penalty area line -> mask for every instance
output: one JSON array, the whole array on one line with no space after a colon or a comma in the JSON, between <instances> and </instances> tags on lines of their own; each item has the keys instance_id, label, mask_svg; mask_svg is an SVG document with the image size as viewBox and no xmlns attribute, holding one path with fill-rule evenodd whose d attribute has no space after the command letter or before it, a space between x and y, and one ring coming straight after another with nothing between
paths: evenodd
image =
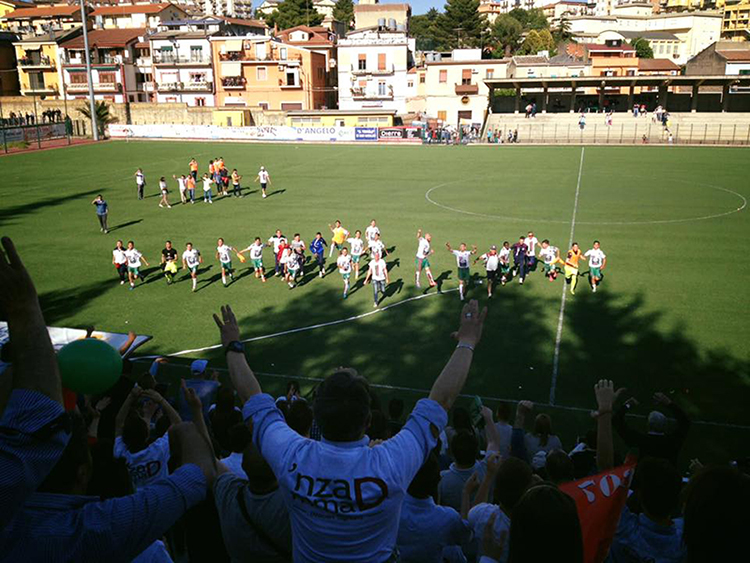
<instances>
[{"instance_id":1,"label":"penalty area line","mask_svg":"<svg viewBox=\"0 0 750 563\"><path fill-rule=\"evenodd\" d=\"M550 386L549 399L549 404L554 406L556 397L556 388L559 371L559 364L560 350L564 320L565 307L567 297L566 284L563 279L561 301L558 319L553 360L553 366ZM581 147L581 153L573 209L569 239L568 248L572 246L574 235L578 207L582 173L584 161L585 147Z\"/></svg>"}]
</instances>

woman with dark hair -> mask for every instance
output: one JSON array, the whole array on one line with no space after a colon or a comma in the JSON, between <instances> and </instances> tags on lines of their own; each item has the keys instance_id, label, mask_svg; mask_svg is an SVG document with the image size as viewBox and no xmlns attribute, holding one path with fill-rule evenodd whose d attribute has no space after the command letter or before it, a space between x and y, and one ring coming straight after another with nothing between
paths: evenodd
<instances>
[{"instance_id":1,"label":"woman with dark hair","mask_svg":"<svg viewBox=\"0 0 750 563\"><path fill-rule=\"evenodd\" d=\"M525 436L526 449L529 462L535 467L539 464L533 464L534 457L540 452L544 452L544 456L546 459L546 454L554 450L563 449L562 443L558 437L552 433L552 425L550 416L543 413L536 416L533 431ZM542 468L545 463L541 463Z\"/></svg>"}]
</instances>

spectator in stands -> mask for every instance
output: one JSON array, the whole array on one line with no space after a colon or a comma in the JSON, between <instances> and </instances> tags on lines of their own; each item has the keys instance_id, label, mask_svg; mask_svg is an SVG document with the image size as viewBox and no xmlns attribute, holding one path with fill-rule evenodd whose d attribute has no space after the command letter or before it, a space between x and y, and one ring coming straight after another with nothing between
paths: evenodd
<instances>
[{"instance_id":1,"label":"spectator in stands","mask_svg":"<svg viewBox=\"0 0 750 563\"><path fill-rule=\"evenodd\" d=\"M562 444L559 438L552 433L552 425L551 418L548 414L542 413L535 418L533 431L525 436L525 442L527 455L530 462L536 468L544 467L547 453L553 450L562 449Z\"/></svg>"},{"instance_id":2,"label":"spectator in stands","mask_svg":"<svg viewBox=\"0 0 750 563\"><path fill-rule=\"evenodd\" d=\"M215 501L225 545L233 563L245 562L252 563L276 563L292 561L292 532L288 510L276 477L268 464L255 446L251 443L244 453L242 468L247 481L230 472L219 475L214 488Z\"/></svg>"},{"instance_id":3,"label":"spectator in stands","mask_svg":"<svg viewBox=\"0 0 750 563\"><path fill-rule=\"evenodd\" d=\"M623 561L652 561L656 563L675 563L684 561L685 551L682 542L682 533L683 523L681 518L672 518L678 507L682 485L680 473L666 459L647 458L639 461L633 481L633 493L623 509L610 551L609 560L615 563Z\"/></svg>"},{"instance_id":4,"label":"spectator in stands","mask_svg":"<svg viewBox=\"0 0 750 563\"><path fill-rule=\"evenodd\" d=\"M514 507L508 539L509 547L509 560L513 563L536 563L542 561L553 561L557 563L583 563L583 544L581 528L576 505L573 499L551 484L539 484L528 489Z\"/></svg>"},{"instance_id":5,"label":"spectator in stands","mask_svg":"<svg viewBox=\"0 0 750 563\"><path fill-rule=\"evenodd\" d=\"M573 462L569 456L563 450L553 450L547 454L544 468L545 478L553 484L558 485L574 480L574 467Z\"/></svg>"},{"instance_id":6,"label":"spectator in stands","mask_svg":"<svg viewBox=\"0 0 750 563\"><path fill-rule=\"evenodd\" d=\"M468 410L463 407L455 407L452 412L452 425L446 427L445 431L449 446L449 448L454 436L461 431L465 431L475 436L478 443L479 439L479 435L476 429L472 423L471 416Z\"/></svg>"},{"instance_id":7,"label":"spectator in stands","mask_svg":"<svg viewBox=\"0 0 750 563\"><path fill-rule=\"evenodd\" d=\"M511 417L511 407L509 402L500 402L497 407L495 413L496 420L495 425L497 432L497 451L504 459L510 455L511 440L513 427L510 423Z\"/></svg>"},{"instance_id":8,"label":"spectator in stands","mask_svg":"<svg viewBox=\"0 0 750 563\"><path fill-rule=\"evenodd\" d=\"M480 340L486 309L480 312L476 301L472 301L462 310L459 329L455 334L459 344L433 386L429 398L419 401L401 432L395 437L371 449L364 434L371 417L369 385L352 369L339 368L322 383L317 390L313 410L324 439L319 443L303 438L287 426L270 396L262 394L261 388L246 360L237 322L229 306L222 308L222 319L214 315L225 348L232 382L244 404L243 415L254 423L253 441L280 480L279 484L285 495L293 530L293 551L295 560L358 561L386 561L394 555L400 510L406 489L436 444L436 437L446 424L447 413L463 387L471 364L474 349Z\"/></svg>"},{"instance_id":9,"label":"spectator in stands","mask_svg":"<svg viewBox=\"0 0 750 563\"><path fill-rule=\"evenodd\" d=\"M454 555L460 555L462 546L467 546L473 536L467 521L462 518L457 511L452 508L436 505L435 500L440 476L438 454L433 450L410 484L402 507L398 532L397 543L402 563L442 563L445 559L455 560ZM460 560L465 560L461 554Z\"/></svg>"},{"instance_id":10,"label":"spectator in stands","mask_svg":"<svg viewBox=\"0 0 750 563\"><path fill-rule=\"evenodd\" d=\"M214 371L208 374L208 360L196 360L191 363L191 377L185 380L187 388L195 390L203 406L203 416L206 417L210 408L213 403L220 384L218 380L218 372ZM191 411L186 401L185 393L181 390L179 396L179 406L178 410L184 421L190 421L192 417Z\"/></svg>"},{"instance_id":11,"label":"spectator in stands","mask_svg":"<svg viewBox=\"0 0 750 563\"><path fill-rule=\"evenodd\" d=\"M703 563L740 560L747 547L747 515L750 504L750 477L733 467L707 467L699 471L691 480L686 489L684 512L684 530L683 537L687 552L687 563Z\"/></svg>"},{"instance_id":12,"label":"spectator in stands","mask_svg":"<svg viewBox=\"0 0 750 563\"><path fill-rule=\"evenodd\" d=\"M313 412L307 401L303 400L299 400L292 403L288 408L285 414L286 423L301 436L306 438L310 438L311 429L313 424Z\"/></svg>"},{"instance_id":13,"label":"spectator in stands","mask_svg":"<svg viewBox=\"0 0 750 563\"><path fill-rule=\"evenodd\" d=\"M241 410L235 406L235 393L229 385L221 385L217 390L215 403L209 409L208 420L211 433L217 451L225 453L232 451L230 435L230 430L236 425L242 423L242 417Z\"/></svg>"},{"instance_id":14,"label":"spectator in stands","mask_svg":"<svg viewBox=\"0 0 750 563\"><path fill-rule=\"evenodd\" d=\"M243 454L248 448L252 442L252 436L251 431L244 423L240 422L229 429L229 442L231 449L230 455L221 459L222 464L235 475L246 480L247 476L242 468Z\"/></svg>"},{"instance_id":15,"label":"spectator in stands","mask_svg":"<svg viewBox=\"0 0 750 563\"><path fill-rule=\"evenodd\" d=\"M147 410L148 415L144 418L134 408L134 402L142 397L148 399L163 409L172 425L182 422L180 416L163 397L153 390L144 390L135 385L120 409L115 422L115 430L114 457L125 459L134 489L136 490L141 487L165 478L167 474L167 464L170 454L169 435L165 434L149 445L150 425L154 410Z\"/></svg>"},{"instance_id":16,"label":"spectator in stands","mask_svg":"<svg viewBox=\"0 0 750 563\"><path fill-rule=\"evenodd\" d=\"M677 421L677 427L673 433L667 433L668 419L662 412L655 410L648 414L648 430L645 434L632 429L626 421L625 416L638 402L635 398L631 398L622 405L615 413L612 422L615 430L629 447L638 449L640 458L651 457L659 457L667 459L675 466L691 424L689 419L682 409L663 393L655 393L653 397L656 404L661 406L670 412Z\"/></svg>"},{"instance_id":17,"label":"spectator in stands","mask_svg":"<svg viewBox=\"0 0 750 563\"><path fill-rule=\"evenodd\" d=\"M513 457L502 460L498 455L492 455L487 462L488 468L487 473L475 497L474 505L468 512L468 519L478 543L478 539L483 537L486 527L494 514L493 526L495 537L501 537L509 532L511 519L516 505L527 489L531 486L534 477L530 466L523 460ZM508 561L509 546L507 542L503 548L504 556L498 560L502 563ZM489 491L494 484L494 503L488 503ZM478 545L479 555L483 553L482 548Z\"/></svg>"}]
</instances>

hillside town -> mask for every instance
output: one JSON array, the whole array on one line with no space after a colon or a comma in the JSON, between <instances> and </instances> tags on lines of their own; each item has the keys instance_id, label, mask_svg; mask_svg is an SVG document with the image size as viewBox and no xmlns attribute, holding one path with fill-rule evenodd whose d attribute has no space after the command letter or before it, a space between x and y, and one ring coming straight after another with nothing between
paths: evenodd
<instances>
[{"instance_id":1,"label":"hillside town","mask_svg":"<svg viewBox=\"0 0 750 563\"><path fill-rule=\"evenodd\" d=\"M176 0L172 2L122 2L103 0L83 2L0 0L0 90L7 112L27 100L66 103L90 99L107 102L123 122L134 123L146 112L150 122L179 122L239 126L276 122L293 125L382 126L427 119L446 126L474 125L478 130L492 113L536 114L587 111L630 111L634 105L665 106L669 95L676 111L748 111L744 96L730 96L746 88L734 79L750 73L750 0L448 0L442 12L432 8L425 14L413 14L410 4L372 0L265 0L254 8L251 0Z\"/></svg>"}]
</instances>

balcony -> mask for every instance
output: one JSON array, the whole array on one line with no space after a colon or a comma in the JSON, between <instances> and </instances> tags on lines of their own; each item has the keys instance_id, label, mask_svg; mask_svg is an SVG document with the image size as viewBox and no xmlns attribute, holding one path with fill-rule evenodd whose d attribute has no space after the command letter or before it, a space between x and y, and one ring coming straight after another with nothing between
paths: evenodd
<instances>
[{"instance_id":1,"label":"balcony","mask_svg":"<svg viewBox=\"0 0 750 563\"><path fill-rule=\"evenodd\" d=\"M290 84L285 84L283 83L279 85L282 90L287 90L302 89L303 87L302 83L301 81L296 83Z\"/></svg>"},{"instance_id":2,"label":"balcony","mask_svg":"<svg viewBox=\"0 0 750 563\"><path fill-rule=\"evenodd\" d=\"M106 82L102 83L94 83L93 88L95 92L121 92L121 84L119 83ZM66 85L66 91L72 93L88 93L88 83L70 83Z\"/></svg>"},{"instance_id":3,"label":"balcony","mask_svg":"<svg viewBox=\"0 0 750 563\"><path fill-rule=\"evenodd\" d=\"M213 88L213 83L209 82L190 82L186 83L180 82L174 82L170 83L159 83L157 88L159 92L168 92L185 91L189 92L193 91L198 92L211 92Z\"/></svg>"},{"instance_id":4,"label":"balcony","mask_svg":"<svg viewBox=\"0 0 750 563\"><path fill-rule=\"evenodd\" d=\"M212 66L212 61L211 57L203 56L191 56L165 55L156 50L155 50L152 57L153 64L157 66Z\"/></svg>"},{"instance_id":5,"label":"balcony","mask_svg":"<svg viewBox=\"0 0 750 563\"><path fill-rule=\"evenodd\" d=\"M368 92L363 89L351 88L352 98L355 100L374 100L372 101L380 100L378 101L393 100L394 98L392 88L390 89L389 93L380 93Z\"/></svg>"},{"instance_id":6,"label":"balcony","mask_svg":"<svg viewBox=\"0 0 750 563\"><path fill-rule=\"evenodd\" d=\"M25 70L37 69L48 70L55 70L55 63L49 57L45 56L41 56L39 57L25 57L19 60L19 65Z\"/></svg>"},{"instance_id":7,"label":"balcony","mask_svg":"<svg viewBox=\"0 0 750 563\"><path fill-rule=\"evenodd\" d=\"M221 77L221 82L223 89L228 90L245 90L246 79L243 77Z\"/></svg>"},{"instance_id":8,"label":"balcony","mask_svg":"<svg viewBox=\"0 0 750 563\"><path fill-rule=\"evenodd\" d=\"M32 85L28 87L22 87L22 95L55 95L59 92L56 86Z\"/></svg>"},{"instance_id":9,"label":"balcony","mask_svg":"<svg viewBox=\"0 0 750 563\"><path fill-rule=\"evenodd\" d=\"M225 53L219 53L219 60L222 62L273 62L290 66L299 66L301 63L301 56L298 55L284 59L274 57L272 53L268 53L263 57L256 57L253 53L245 51L232 51Z\"/></svg>"},{"instance_id":10,"label":"balcony","mask_svg":"<svg viewBox=\"0 0 750 563\"><path fill-rule=\"evenodd\" d=\"M455 84L455 94L460 96L469 95L478 95L478 85L474 84Z\"/></svg>"},{"instance_id":11,"label":"balcony","mask_svg":"<svg viewBox=\"0 0 750 563\"><path fill-rule=\"evenodd\" d=\"M393 65L388 66L387 64L385 68L371 69L364 68L366 69L355 68L353 65L351 68L351 74L355 76L367 76L365 75L382 76L391 75L395 73L395 65L391 64Z\"/></svg>"}]
</instances>

